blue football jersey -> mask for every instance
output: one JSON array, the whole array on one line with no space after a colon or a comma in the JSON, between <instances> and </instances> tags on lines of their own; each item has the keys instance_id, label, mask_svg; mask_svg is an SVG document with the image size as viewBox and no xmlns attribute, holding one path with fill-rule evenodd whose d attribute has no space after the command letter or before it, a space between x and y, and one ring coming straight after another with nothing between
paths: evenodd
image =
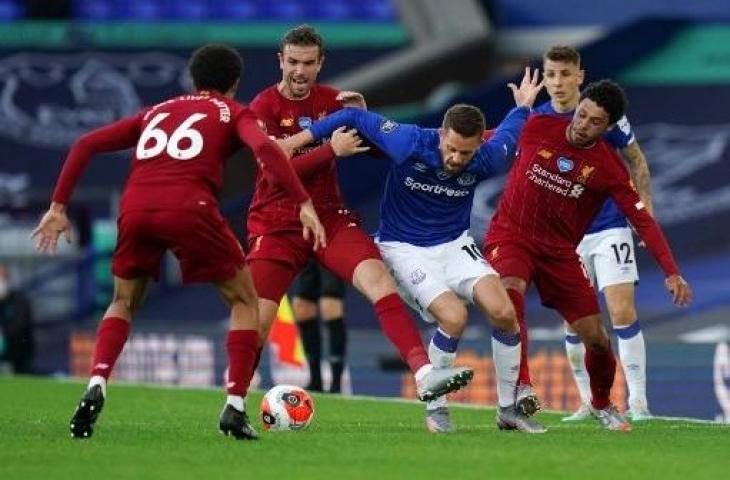
<instances>
[{"instance_id":1,"label":"blue football jersey","mask_svg":"<svg viewBox=\"0 0 730 480\"><path fill-rule=\"evenodd\" d=\"M609 198L605 203L588 229L586 234L596 233L611 228L627 227L628 223L625 217L620 211L615 202ZM611 145L618 150L623 149L635 140L634 134L630 124L625 114L615 126L604 134L604 139ZM568 118L572 118L574 112L559 113L555 111L550 101L542 104L534 109L534 113L561 116Z\"/></svg>"},{"instance_id":2,"label":"blue football jersey","mask_svg":"<svg viewBox=\"0 0 730 480\"><path fill-rule=\"evenodd\" d=\"M383 241L398 241L420 246L433 246L456 239L469 228L471 208L475 189L478 183L487 178L505 172L510 166L521 130L529 115L529 108L515 108L508 114L489 140L483 143L473 158L460 173L452 175L443 170L443 162L439 148L439 133L437 129L422 128L411 124L400 124L372 112L353 108L345 108L314 123L310 129L315 141L330 135L338 127L344 125L351 128L356 128L361 136L369 140L385 153L391 162L381 205L381 218L376 236Z\"/></svg>"}]
</instances>

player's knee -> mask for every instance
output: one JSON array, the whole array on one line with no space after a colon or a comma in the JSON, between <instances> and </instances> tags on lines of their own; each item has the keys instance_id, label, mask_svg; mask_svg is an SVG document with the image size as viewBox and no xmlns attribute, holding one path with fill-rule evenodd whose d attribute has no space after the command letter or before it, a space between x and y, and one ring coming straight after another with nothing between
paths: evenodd
<instances>
[{"instance_id":1,"label":"player's knee","mask_svg":"<svg viewBox=\"0 0 730 480\"><path fill-rule=\"evenodd\" d=\"M114 308L123 311L129 311L130 314L134 313L139 307L142 302L142 297L124 293L122 292L114 292L112 300L112 304Z\"/></svg>"},{"instance_id":2,"label":"player's knee","mask_svg":"<svg viewBox=\"0 0 730 480\"><path fill-rule=\"evenodd\" d=\"M455 337L460 337L466 325L468 313L464 305L460 303L447 311L440 313L438 320L439 320L439 325L448 335Z\"/></svg>"},{"instance_id":3,"label":"player's knee","mask_svg":"<svg viewBox=\"0 0 730 480\"><path fill-rule=\"evenodd\" d=\"M369 259L360 263L356 268L353 277L353 285L360 291L373 303L388 295L396 292L395 282L382 261L373 259Z\"/></svg>"},{"instance_id":4,"label":"player's knee","mask_svg":"<svg viewBox=\"0 0 730 480\"><path fill-rule=\"evenodd\" d=\"M515 310L511 302L508 302L491 312L490 319L495 327L506 332L515 331L518 327L517 319Z\"/></svg>"},{"instance_id":5,"label":"player's knee","mask_svg":"<svg viewBox=\"0 0 730 480\"><path fill-rule=\"evenodd\" d=\"M308 321L313 319L317 316L317 311L316 304L311 301L298 298L294 298L292 302L292 312L294 317L297 322L304 321Z\"/></svg>"},{"instance_id":6,"label":"player's knee","mask_svg":"<svg viewBox=\"0 0 730 480\"><path fill-rule=\"evenodd\" d=\"M602 353L608 351L610 347L610 344L608 336L606 332L602 327L591 332L583 338L586 347L598 352Z\"/></svg>"},{"instance_id":7,"label":"player's knee","mask_svg":"<svg viewBox=\"0 0 730 480\"><path fill-rule=\"evenodd\" d=\"M632 301L628 301L624 302L620 302L613 305L608 305L609 314L613 325L622 326L629 325L635 321L637 317L636 310Z\"/></svg>"}]
</instances>

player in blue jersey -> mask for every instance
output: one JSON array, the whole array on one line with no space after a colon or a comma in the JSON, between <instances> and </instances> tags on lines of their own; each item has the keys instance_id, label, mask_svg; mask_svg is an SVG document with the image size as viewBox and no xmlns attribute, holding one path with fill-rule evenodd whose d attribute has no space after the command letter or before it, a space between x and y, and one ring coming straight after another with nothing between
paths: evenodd
<instances>
[{"instance_id":1,"label":"player in blue jersey","mask_svg":"<svg viewBox=\"0 0 730 480\"><path fill-rule=\"evenodd\" d=\"M609 315L618 339L619 354L629 389L629 416L635 421L650 418L646 394L646 363L645 344L635 307L635 285L638 281L638 277L632 232L626 219L612 200L608 199L579 245L578 252L591 278L605 297ZM535 108L535 113L559 115L571 118L580 98L580 87L584 78L584 72L581 68L579 54L574 48L566 46L553 46L543 55L544 83L551 100ZM614 127L604 135L605 139L620 152L629 165L632 179L639 194L648 211L652 213L652 201L649 171L645 157L640 148L627 118L623 116ZM575 333L566 323L566 351L579 389L582 405L573 415L564 418L565 422L589 418L590 389L588 375L584 366L585 349Z\"/></svg>"},{"instance_id":2,"label":"player in blue jersey","mask_svg":"<svg viewBox=\"0 0 730 480\"><path fill-rule=\"evenodd\" d=\"M434 367L451 367L467 318L466 302L476 304L493 325L492 345L497 378L500 428L516 429L530 433L543 433L545 428L515 408L515 389L520 358L520 336L514 308L497 274L482 256L468 232L474 190L479 182L507 170L515 153L516 142L536 96L542 87L538 80L538 72L527 69L519 87L510 84L517 107L509 113L488 141L482 142L485 126L484 116L477 107L462 104L453 106L446 112L441 128L429 129L407 124L400 124L371 112L348 108L328 116L286 141L287 148L297 148L328 136L338 127L345 125L353 128L384 152L391 162L381 207L381 218L376 238L381 254L397 279L401 296L428 321L437 323L438 327L429 345L429 357ZM445 399L427 402L426 425L430 432L443 433L453 431Z\"/></svg>"}]
</instances>

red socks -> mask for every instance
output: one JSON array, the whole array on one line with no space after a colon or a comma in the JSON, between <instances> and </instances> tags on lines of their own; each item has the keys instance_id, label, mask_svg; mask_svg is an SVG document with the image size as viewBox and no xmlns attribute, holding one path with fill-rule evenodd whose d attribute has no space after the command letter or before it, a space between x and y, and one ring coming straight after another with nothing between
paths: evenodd
<instances>
[{"instance_id":1,"label":"red socks","mask_svg":"<svg viewBox=\"0 0 730 480\"><path fill-rule=\"evenodd\" d=\"M260 354L258 332L255 330L232 330L228 332L226 347L228 358L228 383L226 386L228 395L245 396L247 392L253 374L256 361Z\"/></svg>"},{"instance_id":2,"label":"red socks","mask_svg":"<svg viewBox=\"0 0 730 480\"><path fill-rule=\"evenodd\" d=\"M610 393L614 380L616 368L616 361L609 342L607 351L601 352L587 346L586 349L585 361L586 369L589 375L592 398L592 404L595 409L603 409L610 405Z\"/></svg>"},{"instance_id":3,"label":"red socks","mask_svg":"<svg viewBox=\"0 0 730 480\"><path fill-rule=\"evenodd\" d=\"M382 330L393 345L397 348L403 361L407 363L410 369L414 373L423 366L429 364L428 355L423 346L420 334L402 301L397 294L393 293L382 298L374 305Z\"/></svg>"},{"instance_id":4,"label":"red socks","mask_svg":"<svg viewBox=\"0 0 730 480\"><path fill-rule=\"evenodd\" d=\"M97 330L92 369L91 376L101 376L108 381L116 362L121 353L129 334L131 326L130 322L118 317L109 317L102 319Z\"/></svg>"}]
</instances>

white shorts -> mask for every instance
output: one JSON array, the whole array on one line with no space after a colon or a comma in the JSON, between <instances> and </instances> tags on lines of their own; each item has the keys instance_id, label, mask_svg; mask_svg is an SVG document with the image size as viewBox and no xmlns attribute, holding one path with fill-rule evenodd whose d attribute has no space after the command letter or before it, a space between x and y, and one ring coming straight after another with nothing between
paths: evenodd
<instances>
[{"instance_id":1,"label":"white shorts","mask_svg":"<svg viewBox=\"0 0 730 480\"><path fill-rule=\"evenodd\" d=\"M402 242L389 241L383 242L376 240L377 245L384 260L389 267L396 281L401 297L428 322L432 323L436 320L427 310L433 300L441 294L450 290L467 303L473 303L473 289L478 280L487 275L499 275L482 256L472 237L465 231L460 237L450 242L428 247L422 247Z\"/></svg>"},{"instance_id":2,"label":"white shorts","mask_svg":"<svg viewBox=\"0 0 730 480\"><path fill-rule=\"evenodd\" d=\"M599 292L608 286L626 283L635 283L639 280L632 231L629 227L607 229L591 234L585 235L578 246L577 251L593 283L597 285Z\"/></svg>"}]
</instances>

